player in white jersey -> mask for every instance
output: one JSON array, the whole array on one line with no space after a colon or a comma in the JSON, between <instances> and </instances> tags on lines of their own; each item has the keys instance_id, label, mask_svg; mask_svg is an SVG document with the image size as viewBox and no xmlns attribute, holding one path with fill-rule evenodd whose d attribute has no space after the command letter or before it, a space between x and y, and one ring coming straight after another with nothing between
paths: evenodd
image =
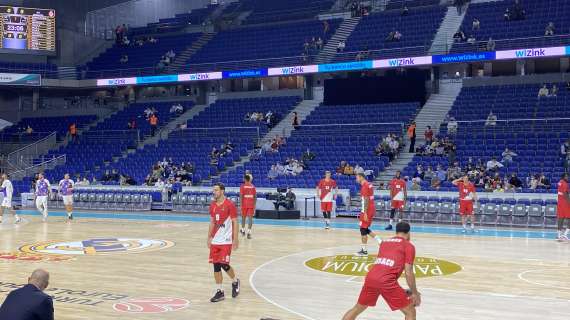
<instances>
[{"instance_id":1,"label":"player in white jersey","mask_svg":"<svg viewBox=\"0 0 570 320\"><path fill-rule=\"evenodd\" d=\"M73 192L74 182L71 178L70 180L70 176L67 172L64 177L59 183L59 193L62 197L64 205L66 209L68 220L73 220Z\"/></svg>"},{"instance_id":2,"label":"player in white jersey","mask_svg":"<svg viewBox=\"0 0 570 320\"><path fill-rule=\"evenodd\" d=\"M48 197L51 192L51 186L48 180L44 177L43 173L38 174L38 179L36 183L36 188L35 192L36 200L36 206L38 211L42 214L43 220L45 222L47 221L48 213Z\"/></svg>"},{"instance_id":3,"label":"player in white jersey","mask_svg":"<svg viewBox=\"0 0 570 320\"><path fill-rule=\"evenodd\" d=\"M21 220L19 216L15 212L13 209L12 202L13 190L13 186L7 174L2 174L1 179L1 184L0 191L3 195L2 202L0 206L0 223L2 223L3 216L5 211L7 211L14 214L15 219L14 223L19 223Z\"/></svg>"}]
</instances>

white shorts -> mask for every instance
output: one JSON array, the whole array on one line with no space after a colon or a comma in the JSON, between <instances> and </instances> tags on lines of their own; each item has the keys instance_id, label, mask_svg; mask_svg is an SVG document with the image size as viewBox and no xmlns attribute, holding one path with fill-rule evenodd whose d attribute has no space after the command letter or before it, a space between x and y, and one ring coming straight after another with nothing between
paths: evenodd
<instances>
[{"instance_id":1,"label":"white shorts","mask_svg":"<svg viewBox=\"0 0 570 320\"><path fill-rule=\"evenodd\" d=\"M11 199L12 198L4 197L0 206L3 207L8 208L12 208Z\"/></svg>"},{"instance_id":2,"label":"white shorts","mask_svg":"<svg viewBox=\"0 0 570 320\"><path fill-rule=\"evenodd\" d=\"M48 200L48 196L37 196L36 199L36 206L39 210L42 207L46 209L47 209Z\"/></svg>"},{"instance_id":3,"label":"white shorts","mask_svg":"<svg viewBox=\"0 0 570 320\"><path fill-rule=\"evenodd\" d=\"M73 205L73 195L63 195L62 198L63 199L63 203L65 206L72 205Z\"/></svg>"}]
</instances>

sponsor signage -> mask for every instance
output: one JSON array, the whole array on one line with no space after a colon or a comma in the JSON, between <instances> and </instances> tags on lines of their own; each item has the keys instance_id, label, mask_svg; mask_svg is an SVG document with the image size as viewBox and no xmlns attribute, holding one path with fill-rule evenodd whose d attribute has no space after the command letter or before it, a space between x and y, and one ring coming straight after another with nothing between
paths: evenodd
<instances>
[{"instance_id":1,"label":"sponsor signage","mask_svg":"<svg viewBox=\"0 0 570 320\"><path fill-rule=\"evenodd\" d=\"M266 69L252 69L250 70L226 71L222 71L223 78L241 78L258 77L267 76L268 70Z\"/></svg>"},{"instance_id":2,"label":"sponsor signage","mask_svg":"<svg viewBox=\"0 0 570 320\"><path fill-rule=\"evenodd\" d=\"M480 52L478 53L452 54L446 55L436 55L432 56L432 63L435 64L460 63L467 62L471 62L491 60L495 60L495 52Z\"/></svg>"},{"instance_id":3,"label":"sponsor signage","mask_svg":"<svg viewBox=\"0 0 570 320\"><path fill-rule=\"evenodd\" d=\"M136 82L138 84L144 84L163 83L174 82L178 82L178 75L163 75L159 76L153 76L137 77Z\"/></svg>"},{"instance_id":4,"label":"sponsor signage","mask_svg":"<svg viewBox=\"0 0 570 320\"><path fill-rule=\"evenodd\" d=\"M565 50L566 48L565 52L566 50L566 55L570 55L570 46L566 46Z\"/></svg>"},{"instance_id":5,"label":"sponsor signage","mask_svg":"<svg viewBox=\"0 0 570 320\"><path fill-rule=\"evenodd\" d=\"M347 71L356 70L371 69L373 68L373 64L372 60L368 60L370 61L348 62L326 64L318 65L318 72L328 72Z\"/></svg>"},{"instance_id":6,"label":"sponsor signage","mask_svg":"<svg viewBox=\"0 0 570 320\"><path fill-rule=\"evenodd\" d=\"M318 65L309 65L305 66L292 66L288 67L270 68L268 70L268 75L270 76L281 75L294 75L299 74L316 73L320 70L319 69Z\"/></svg>"},{"instance_id":7,"label":"sponsor signage","mask_svg":"<svg viewBox=\"0 0 570 320\"><path fill-rule=\"evenodd\" d=\"M566 54L566 47L553 47L549 48L543 48L521 49L514 50L496 51L496 60L507 59L515 59L536 58L554 56L562 56Z\"/></svg>"},{"instance_id":8,"label":"sponsor signage","mask_svg":"<svg viewBox=\"0 0 570 320\"><path fill-rule=\"evenodd\" d=\"M400 67L411 66L424 65L428 65L432 63L432 56L423 56L419 57L401 58L393 59L373 60L373 68L385 68Z\"/></svg>"},{"instance_id":9,"label":"sponsor signage","mask_svg":"<svg viewBox=\"0 0 570 320\"><path fill-rule=\"evenodd\" d=\"M0 85L10 85L33 86L41 86L41 76L38 74L26 74L4 73L0 73Z\"/></svg>"},{"instance_id":10,"label":"sponsor signage","mask_svg":"<svg viewBox=\"0 0 570 320\"><path fill-rule=\"evenodd\" d=\"M129 78L125 78L107 79L98 79L97 82L97 86L115 86L128 85L137 84L137 78L133 77Z\"/></svg>"},{"instance_id":11,"label":"sponsor signage","mask_svg":"<svg viewBox=\"0 0 570 320\"><path fill-rule=\"evenodd\" d=\"M178 75L178 82L193 81L211 80L222 79L222 72L211 72L209 73L202 73L184 74Z\"/></svg>"}]
</instances>

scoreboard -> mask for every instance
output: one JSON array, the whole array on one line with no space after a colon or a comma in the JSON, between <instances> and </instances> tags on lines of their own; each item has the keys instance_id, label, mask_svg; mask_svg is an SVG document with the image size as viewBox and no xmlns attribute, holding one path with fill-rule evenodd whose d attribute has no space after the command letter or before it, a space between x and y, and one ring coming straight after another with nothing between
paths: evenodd
<instances>
[{"instance_id":1,"label":"scoreboard","mask_svg":"<svg viewBox=\"0 0 570 320\"><path fill-rule=\"evenodd\" d=\"M2 31L2 40L0 44L0 49L15 50L22 50L22 54L26 49L30 52L37 51L42 51L55 52L56 48L56 42L55 35L56 31L55 18L55 10L51 9L43 9L29 8L10 6L0 6L0 27Z\"/></svg>"}]
</instances>

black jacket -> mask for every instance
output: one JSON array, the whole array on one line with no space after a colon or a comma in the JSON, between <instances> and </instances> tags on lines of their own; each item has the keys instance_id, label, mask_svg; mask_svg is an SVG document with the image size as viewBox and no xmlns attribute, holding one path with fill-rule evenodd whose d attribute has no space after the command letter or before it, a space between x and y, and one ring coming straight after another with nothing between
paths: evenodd
<instances>
[{"instance_id":1,"label":"black jacket","mask_svg":"<svg viewBox=\"0 0 570 320\"><path fill-rule=\"evenodd\" d=\"M0 319L13 320L54 320L54 315L53 302L51 297L41 291L35 285L28 284L21 288L11 291L0 308Z\"/></svg>"}]
</instances>

